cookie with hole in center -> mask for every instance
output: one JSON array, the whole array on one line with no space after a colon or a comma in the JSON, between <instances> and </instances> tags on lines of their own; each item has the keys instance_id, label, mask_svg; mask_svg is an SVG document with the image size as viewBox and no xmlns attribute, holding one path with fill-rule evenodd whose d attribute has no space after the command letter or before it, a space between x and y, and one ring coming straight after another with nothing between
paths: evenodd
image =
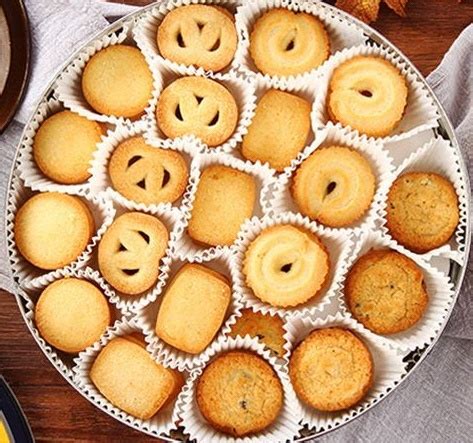
<instances>
[{"instance_id":1,"label":"cookie with hole in center","mask_svg":"<svg viewBox=\"0 0 473 443\"><path fill-rule=\"evenodd\" d=\"M181 197L185 190L188 178L188 170L186 162L181 154L173 150L156 148L149 146L142 137L134 137L119 144L113 152L108 167L109 173L113 188L130 200L148 205L174 202Z\"/></svg>"},{"instance_id":2,"label":"cookie with hole in center","mask_svg":"<svg viewBox=\"0 0 473 443\"><path fill-rule=\"evenodd\" d=\"M234 132L238 121L239 113L237 103L229 90L223 85L211 79L200 77L183 77L174 81L163 90L158 101L156 112L157 122L160 129L167 137L174 138L186 135L194 135L199 138L211 148L222 144L229 139Z\"/></svg>"}]
</instances>

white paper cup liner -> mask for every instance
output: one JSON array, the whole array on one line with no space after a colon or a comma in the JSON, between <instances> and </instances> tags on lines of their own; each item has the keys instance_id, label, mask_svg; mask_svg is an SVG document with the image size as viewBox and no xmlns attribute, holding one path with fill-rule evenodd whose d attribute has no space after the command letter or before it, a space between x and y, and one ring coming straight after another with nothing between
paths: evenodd
<instances>
[{"instance_id":1,"label":"white paper cup liner","mask_svg":"<svg viewBox=\"0 0 473 443\"><path fill-rule=\"evenodd\" d=\"M320 72L324 64L306 73L284 77L265 75L258 70L251 57L249 49L251 32L257 19L270 9L277 8L283 8L297 12L305 12L313 15L322 21L330 37L331 53L333 54L343 49L362 44L367 41L367 37L362 30L355 25L334 15L331 10L319 2L298 2L290 0L264 0L260 1L248 1L238 8L236 19L238 34L243 37L237 51L235 58L235 63L240 71L246 75L253 76L266 81L268 85L275 85L282 80L286 79L303 83L315 78Z\"/></svg>"},{"instance_id":2,"label":"white paper cup liner","mask_svg":"<svg viewBox=\"0 0 473 443\"><path fill-rule=\"evenodd\" d=\"M234 256L234 263L232 267L232 274L236 289L242 296L244 306L265 313L277 314L283 317L297 313L305 315L321 311L328 305L336 295L343 277L346 272L347 267L346 263L353 245L351 237L343 233L320 226L300 214L288 213L283 213L270 217L266 216L260 219L254 217L243 225L236 243L236 250ZM260 233L267 228L283 224L288 224L305 229L318 236L328 251L330 263L330 270L327 284L319 296L295 307L281 308L269 305L256 297L251 289L247 284L242 270L246 252L249 246Z\"/></svg>"},{"instance_id":3,"label":"white paper cup liner","mask_svg":"<svg viewBox=\"0 0 473 443\"><path fill-rule=\"evenodd\" d=\"M182 390L176 400L166 406L150 419L146 420L139 419L112 405L97 389L89 377L90 369L99 353L110 341L117 337L124 336L133 333L143 333L134 321L127 318L123 318L107 330L101 340L83 352L75 359L76 365L73 369L74 373L74 381L77 388L97 407L119 421L149 435L156 437L161 436L176 428L180 412L178 405L183 394ZM187 378L189 374L182 372L183 376Z\"/></svg>"},{"instance_id":4,"label":"white paper cup liner","mask_svg":"<svg viewBox=\"0 0 473 443\"><path fill-rule=\"evenodd\" d=\"M396 172L396 177L393 177L393 181L400 175L409 172L433 172L441 175L450 181L454 186L458 196L460 220L455 233L447 244L423 254L417 254L411 251L410 252L417 257L429 261L436 255L454 260L462 266L464 263L466 248L465 243L468 219L468 192L466 183L460 168L460 160L457 153L449 141L437 137L432 139L418 150L405 159ZM405 253L407 249L392 238L386 226L386 218L387 198L384 199L380 210L380 214L383 219L382 231L384 235L396 244L401 252ZM392 184L392 181L389 185L388 192Z\"/></svg>"},{"instance_id":5,"label":"white paper cup liner","mask_svg":"<svg viewBox=\"0 0 473 443\"><path fill-rule=\"evenodd\" d=\"M408 64L402 61L400 55L388 48L377 46L362 45L341 51L333 56L325 65L319 81L321 91L314 106L313 119L313 127L323 127L329 120L326 109L330 81L335 69L343 63L357 56L374 56L381 57L392 63L402 74L406 79L409 91L407 105L402 119L390 136L378 138L386 142L397 141L408 138L423 131L438 127L439 112L433 98L422 82ZM373 139L376 137L369 137L348 126L344 127L339 122L335 125L352 132L363 139Z\"/></svg>"},{"instance_id":6,"label":"white paper cup liner","mask_svg":"<svg viewBox=\"0 0 473 443\"><path fill-rule=\"evenodd\" d=\"M393 348L403 351L411 351L432 343L439 333L446 320L453 302L454 290L449 278L437 269L408 251L402 251L394 242L383 236L379 232L365 232L359 239L347 263L348 272L358 259L372 249L392 249L412 259L420 267L424 277L425 288L429 298L426 309L422 317L417 323L407 330L396 334L388 335L380 335L370 331L353 317L345 301L343 283L339 295L339 300L341 307L341 311L351 318L369 335L376 336L377 340Z\"/></svg>"},{"instance_id":7,"label":"white paper cup liner","mask_svg":"<svg viewBox=\"0 0 473 443\"><path fill-rule=\"evenodd\" d=\"M347 422L364 411L370 408L378 402L400 382L406 371L403 355L377 342L351 319L339 313L334 316L323 318L312 319L308 317L298 316L291 317L285 326L286 332L285 336L287 345L286 351L286 357L288 361L295 347L307 337L313 330L335 326L349 329L357 334L368 347L373 357L374 369L374 378L373 385L363 400L357 405L344 411L336 412L327 412L319 411L307 405L302 401L298 399L303 424L318 432L329 429Z\"/></svg>"},{"instance_id":8,"label":"white paper cup liner","mask_svg":"<svg viewBox=\"0 0 473 443\"><path fill-rule=\"evenodd\" d=\"M231 263L230 254L225 253L216 256L210 261L203 262L197 258L191 262L200 263L209 268L221 273L227 277L232 288L231 300L226 312L225 319L220 329L210 344L200 354L192 354L180 350L165 342L157 336L155 330L157 317L166 289L163 287L153 303L138 311L136 320L145 334L147 343L149 343L149 349L156 358L172 367L176 367L182 370L190 370L200 364L205 358L226 336L237 319L241 314L242 305L239 296L236 292L231 280ZM168 275L167 283L169 283L176 274L187 262L179 260L175 260L171 263Z\"/></svg>"},{"instance_id":9,"label":"white paper cup liner","mask_svg":"<svg viewBox=\"0 0 473 443\"><path fill-rule=\"evenodd\" d=\"M182 413L182 423L185 433L198 442L214 442L225 443L236 442L241 443L274 442L284 442L293 440L299 433L300 409L294 392L287 375L275 358L256 340L247 336L227 339L219 344L207 357L204 362L205 366L213 359L219 356L219 354L235 350L245 350L254 352L267 361L273 368L280 380L283 388L284 396L283 405L279 416L271 426L259 433L242 438L235 438L214 429L204 418L200 412L195 398L196 384L205 367L200 367L194 370L189 377L183 398Z\"/></svg>"}]
</instances>

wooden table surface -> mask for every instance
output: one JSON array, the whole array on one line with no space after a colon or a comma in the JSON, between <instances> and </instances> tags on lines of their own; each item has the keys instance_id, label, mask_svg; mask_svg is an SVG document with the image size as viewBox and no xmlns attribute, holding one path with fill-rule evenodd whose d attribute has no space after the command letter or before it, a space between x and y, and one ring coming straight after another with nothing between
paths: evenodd
<instances>
[{"instance_id":1,"label":"wooden table surface","mask_svg":"<svg viewBox=\"0 0 473 443\"><path fill-rule=\"evenodd\" d=\"M31 337L20 315L14 298L7 293L0 291L0 372L6 379L17 396L28 418L37 441L86 441L95 442L116 440L125 441L155 441L121 424L98 410L72 388L51 365ZM373 26L395 44L414 62L424 75L428 75L438 64L454 40L467 25L473 21L473 0L465 0L460 4L455 0L410 0L408 7L408 17L404 19L399 18L386 7L382 7L379 19ZM123 3L130 3L144 5L151 2L144 0L117 0Z\"/></svg>"}]
</instances>

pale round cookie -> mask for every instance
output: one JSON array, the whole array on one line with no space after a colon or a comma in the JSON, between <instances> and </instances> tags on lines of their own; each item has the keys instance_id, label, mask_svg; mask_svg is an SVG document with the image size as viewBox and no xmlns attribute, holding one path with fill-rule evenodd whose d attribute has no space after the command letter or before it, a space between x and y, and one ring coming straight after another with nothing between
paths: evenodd
<instances>
[{"instance_id":1,"label":"pale round cookie","mask_svg":"<svg viewBox=\"0 0 473 443\"><path fill-rule=\"evenodd\" d=\"M14 233L16 246L23 257L34 265L42 269L49 270L58 269L73 262L85 249L95 229L94 220L89 208L78 197L52 192L35 195L25 202L16 215L14 225Z\"/></svg>"},{"instance_id":2,"label":"pale round cookie","mask_svg":"<svg viewBox=\"0 0 473 443\"><path fill-rule=\"evenodd\" d=\"M451 182L436 173L426 172L412 172L403 174L393 184L388 194L386 223L392 237L407 248L417 253L424 253L441 246L448 242L454 233L459 221L458 198L454 187Z\"/></svg>"},{"instance_id":3,"label":"pale round cookie","mask_svg":"<svg viewBox=\"0 0 473 443\"><path fill-rule=\"evenodd\" d=\"M97 122L91 121L70 111L63 111L55 114L45 120L40 126L34 138L33 147L33 153L35 161L42 173L52 180L62 184L78 184L87 180L90 176L89 169L93 154L104 132L101 126Z\"/></svg>"},{"instance_id":4,"label":"pale round cookie","mask_svg":"<svg viewBox=\"0 0 473 443\"><path fill-rule=\"evenodd\" d=\"M113 188L130 200L148 205L163 203L172 203L181 197L185 190L188 178L188 170L186 162L181 154L172 150L155 148L148 145L142 137L133 137L119 144L113 152L109 162L108 169Z\"/></svg>"},{"instance_id":5,"label":"pale round cookie","mask_svg":"<svg viewBox=\"0 0 473 443\"><path fill-rule=\"evenodd\" d=\"M142 53L135 47L124 45L113 45L105 48L94 55L88 62L83 72L82 79L82 89L85 99L94 110L102 114L135 118L143 112L152 96L153 78L149 67Z\"/></svg>"},{"instance_id":6,"label":"pale round cookie","mask_svg":"<svg viewBox=\"0 0 473 443\"><path fill-rule=\"evenodd\" d=\"M211 147L217 146L223 143L234 133L238 120L239 111L235 99L227 88L221 84L208 78L198 77L183 77L176 80L166 87L159 97L156 113L158 126L167 137L174 138L186 135L194 135Z\"/></svg>"},{"instance_id":7,"label":"pale round cookie","mask_svg":"<svg viewBox=\"0 0 473 443\"><path fill-rule=\"evenodd\" d=\"M298 345L291 356L289 366L289 373L295 391L298 397L308 405L320 411L332 412L344 410L354 406L362 400L372 386L374 368L372 356L367 346L350 330L338 327L316 329Z\"/></svg>"},{"instance_id":8,"label":"pale round cookie","mask_svg":"<svg viewBox=\"0 0 473 443\"><path fill-rule=\"evenodd\" d=\"M179 7L169 12L159 26L157 34L157 42L159 50L162 56L174 62L187 65L192 65L216 72L225 68L232 62L237 46L237 34L233 17L225 8L208 5L194 4Z\"/></svg>"},{"instance_id":9,"label":"pale round cookie","mask_svg":"<svg viewBox=\"0 0 473 443\"><path fill-rule=\"evenodd\" d=\"M345 126L349 126L363 134L375 137L383 137L391 134L403 117L408 97L408 87L405 79L399 70L388 61L382 58L374 56L357 56L337 66L330 81L327 102L327 109L330 119Z\"/></svg>"},{"instance_id":10,"label":"pale round cookie","mask_svg":"<svg viewBox=\"0 0 473 443\"><path fill-rule=\"evenodd\" d=\"M284 394L280 380L270 364L256 354L244 351L230 351L217 356L204 370L197 383L196 394L198 408L206 420L216 429L236 437L241 437L262 431L272 424L277 418L282 407Z\"/></svg>"},{"instance_id":11,"label":"pale round cookie","mask_svg":"<svg viewBox=\"0 0 473 443\"><path fill-rule=\"evenodd\" d=\"M50 284L41 294L35 309L35 321L41 335L49 344L62 351L69 353L79 353L97 341L105 331L111 322L110 310L105 296L95 285L87 281L76 278L63 278Z\"/></svg>"},{"instance_id":12,"label":"pale round cookie","mask_svg":"<svg viewBox=\"0 0 473 443\"><path fill-rule=\"evenodd\" d=\"M376 180L369 162L358 152L350 148L338 146L332 146L318 149L300 165L295 174L291 190L295 201L300 211L314 220L331 227L345 227L359 220L369 208L373 200L375 192Z\"/></svg>"},{"instance_id":13,"label":"pale round cookie","mask_svg":"<svg viewBox=\"0 0 473 443\"><path fill-rule=\"evenodd\" d=\"M243 272L246 278L246 283L260 300L276 307L291 307L296 306L318 296L328 280L330 268L329 255L325 247L318 237L309 231L290 225L278 225L266 229L259 234L248 247L243 264Z\"/></svg>"},{"instance_id":14,"label":"pale round cookie","mask_svg":"<svg viewBox=\"0 0 473 443\"><path fill-rule=\"evenodd\" d=\"M256 22L250 36L250 54L258 70L265 74L279 76L286 76L302 74L316 68L330 57L330 40L327 32L322 22L314 16L303 12L294 12L280 8L274 8L263 14Z\"/></svg>"}]
</instances>

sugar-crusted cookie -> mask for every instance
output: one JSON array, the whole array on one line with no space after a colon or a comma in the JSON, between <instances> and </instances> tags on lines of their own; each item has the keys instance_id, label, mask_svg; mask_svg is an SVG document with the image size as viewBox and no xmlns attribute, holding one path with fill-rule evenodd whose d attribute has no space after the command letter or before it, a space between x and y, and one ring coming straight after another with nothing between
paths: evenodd
<instances>
[{"instance_id":1,"label":"sugar-crusted cookie","mask_svg":"<svg viewBox=\"0 0 473 443\"><path fill-rule=\"evenodd\" d=\"M78 197L52 192L48 192L35 195L25 202L16 215L14 225L14 233L16 246L23 257L35 266L42 269L49 270L58 269L71 263L84 251L95 229L94 220L89 208Z\"/></svg>"},{"instance_id":2,"label":"sugar-crusted cookie","mask_svg":"<svg viewBox=\"0 0 473 443\"><path fill-rule=\"evenodd\" d=\"M256 199L256 183L254 178L248 174L226 166L213 165L206 168L202 173L197 189L188 228L189 236L199 242L212 246L223 245L231 245L235 240L243 222L252 216Z\"/></svg>"},{"instance_id":3,"label":"sugar-crusted cookie","mask_svg":"<svg viewBox=\"0 0 473 443\"><path fill-rule=\"evenodd\" d=\"M250 244L245 254L243 269L247 284L258 298L264 302L277 307L289 307L296 306L318 296L328 280L330 267L329 254L320 239L314 234L301 228L290 225L278 225L264 229Z\"/></svg>"},{"instance_id":4,"label":"sugar-crusted cookie","mask_svg":"<svg viewBox=\"0 0 473 443\"><path fill-rule=\"evenodd\" d=\"M33 147L33 153L36 164L44 175L56 182L64 184L80 184L90 177L89 169L93 154L104 132L102 127L97 122L91 121L70 111L63 111L55 114L45 120L40 126L34 138Z\"/></svg>"},{"instance_id":5,"label":"sugar-crusted cookie","mask_svg":"<svg viewBox=\"0 0 473 443\"><path fill-rule=\"evenodd\" d=\"M405 79L399 70L388 61L380 57L372 56L357 56L343 63L335 69L329 84L329 91L327 99L327 109L330 119L345 126L349 126L368 136L381 137L390 135L402 118L407 104L408 94L408 87Z\"/></svg>"},{"instance_id":6,"label":"sugar-crusted cookie","mask_svg":"<svg viewBox=\"0 0 473 443\"><path fill-rule=\"evenodd\" d=\"M202 67L207 70L220 71L229 65L233 59L237 45L237 34L233 17L227 9L210 5L194 4L179 7L169 12L158 28L157 39L158 48L162 56L177 63Z\"/></svg>"},{"instance_id":7,"label":"sugar-crusted cookie","mask_svg":"<svg viewBox=\"0 0 473 443\"><path fill-rule=\"evenodd\" d=\"M247 133L243 138L242 147L242 153L244 157L252 161L268 162L270 166L279 171L290 165L292 161L305 146L311 129L311 123L310 119L311 105L308 101L294 94L273 89L269 89L263 96L257 105L256 111Z\"/></svg>"},{"instance_id":8,"label":"sugar-crusted cookie","mask_svg":"<svg viewBox=\"0 0 473 443\"><path fill-rule=\"evenodd\" d=\"M348 273L345 285L345 298L348 306L354 317L366 327L376 333L386 335L393 334L404 331L412 327L422 318L428 303L428 295L425 288L423 272L413 260L395 251L387 250L372 250L358 259Z\"/></svg>"},{"instance_id":9,"label":"sugar-crusted cookie","mask_svg":"<svg viewBox=\"0 0 473 443\"><path fill-rule=\"evenodd\" d=\"M153 82L152 74L142 53L135 47L124 45L112 45L101 50L90 59L84 69L82 77L82 89L85 99L94 110L103 114L132 118L136 118L143 112L152 96Z\"/></svg>"},{"instance_id":10,"label":"sugar-crusted cookie","mask_svg":"<svg viewBox=\"0 0 473 443\"><path fill-rule=\"evenodd\" d=\"M231 288L228 280L222 275L205 266L197 264L185 264L177 273L168 286L163 296L156 323L156 334L167 343L182 351L194 354L202 352L211 342L221 327L231 298Z\"/></svg>"},{"instance_id":11,"label":"sugar-crusted cookie","mask_svg":"<svg viewBox=\"0 0 473 443\"><path fill-rule=\"evenodd\" d=\"M156 113L158 126L167 137L174 138L186 135L194 135L211 147L221 145L234 133L238 120L239 111L235 99L225 86L211 79L200 77L182 77L168 85L162 92L158 101Z\"/></svg>"},{"instance_id":12,"label":"sugar-crusted cookie","mask_svg":"<svg viewBox=\"0 0 473 443\"><path fill-rule=\"evenodd\" d=\"M356 405L364 398L372 385L373 381L374 368L372 356L368 348L361 339L348 329L336 327L315 330L298 345L291 356L289 366L289 374L296 393L300 399L310 406L321 411L331 412L344 410Z\"/></svg>"},{"instance_id":13,"label":"sugar-crusted cookie","mask_svg":"<svg viewBox=\"0 0 473 443\"><path fill-rule=\"evenodd\" d=\"M350 148L338 146L332 146L318 149L299 166L293 180L292 193L295 201L300 211L311 218L331 227L345 227L359 220L366 212L372 203L375 191L376 180L369 162L358 152Z\"/></svg>"},{"instance_id":14,"label":"sugar-crusted cookie","mask_svg":"<svg viewBox=\"0 0 473 443\"><path fill-rule=\"evenodd\" d=\"M274 370L265 360L253 353L242 351L232 351L217 356L205 369L198 381L196 391L197 406L204 417L214 428L236 437L241 437L261 431L271 425L277 418L282 407L284 394L280 380Z\"/></svg>"},{"instance_id":15,"label":"sugar-crusted cookie","mask_svg":"<svg viewBox=\"0 0 473 443\"><path fill-rule=\"evenodd\" d=\"M321 65L330 56L330 40L323 23L314 16L303 12L294 12L280 8L274 8L263 14L256 22L250 35L250 54L257 68L264 74L286 76L301 74L309 71Z\"/></svg>"},{"instance_id":16,"label":"sugar-crusted cookie","mask_svg":"<svg viewBox=\"0 0 473 443\"><path fill-rule=\"evenodd\" d=\"M129 199L146 205L173 202L180 198L185 190L188 178L188 170L186 162L181 154L172 150L155 148L147 145L143 137L133 137L123 142L116 147L111 156L108 169L113 188Z\"/></svg>"},{"instance_id":17,"label":"sugar-crusted cookie","mask_svg":"<svg viewBox=\"0 0 473 443\"><path fill-rule=\"evenodd\" d=\"M164 224L154 216L137 212L129 212L118 217L107 230L99 244L98 251L98 263L100 271L105 279L117 290L129 295L136 295L144 292L154 285L158 278L160 260L165 255L169 234Z\"/></svg>"},{"instance_id":18,"label":"sugar-crusted cookie","mask_svg":"<svg viewBox=\"0 0 473 443\"><path fill-rule=\"evenodd\" d=\"M454 187L451 182L436 173L426 172L412 172L403 174L393 184L388 195L386 223L391 236L407 248L418 253L424 253L441 246L448 242L454 233L459 221L458 198Z\"/></svg>"},{"instance_id":19,"label":"sugar-crusted cookie","mask_svg":"<svg viewBox=\"0 0 473 443\"><path fill-rule=\"evenodd\" d=\"M62 351L69 353L79 353L97 341L103 334L110 323L110 310L105 296L95 285L87 281L76 278L63 278L53 282L42 291L35 308L35 322L41 335L49 344Z\"/></svg>"}]
</instances>

